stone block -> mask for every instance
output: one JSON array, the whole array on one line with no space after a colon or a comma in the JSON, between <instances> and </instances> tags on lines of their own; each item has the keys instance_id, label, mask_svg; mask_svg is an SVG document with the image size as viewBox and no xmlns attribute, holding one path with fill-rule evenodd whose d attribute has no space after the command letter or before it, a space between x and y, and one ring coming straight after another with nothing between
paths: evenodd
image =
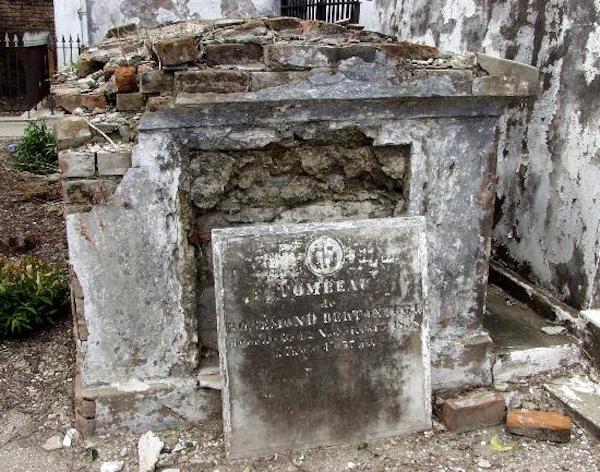
<instances>
[{"instance_id":1,"label":"stone block","mask_svg":"<svg viewBox=\"0 0 600 472\"><path fill-rule=\"evenodd\" d=\"M81 146L90 140L92 136L88 123L82 118L78 117L67 117L54 124L54 132L57 142L59 150Z\"/></svg>"},{"instance_id":2,"label":"stone block","mask_svg":"<svg viewBox=\"0 0 600 472\"><path fill-rule=\"evenodd\" d=\"M81 105L88 110L92 111L96 109L107 109L107 103L106 96L101 93L88 93L81 95Z\"/></svg>"},{"instance_id":3,"label":"stone block","mask_svg":"<svg viewBox=\"0 0 600 472\"><path fill-rule=\"evenodd\" d=\"M91 152L76 152L67 150L59 152L59 168L64 178L85 177L92 177L95 173L95 154Z\"/></svg>"},{"instance_id":4,"label":"stone block","mask_svg":"<svg viewBox=\"0 0 600 472\"><path fill-rule=\"evenodd\" d=\"M265 46L265 61L270 68L277 70L300 70L321 67L327 67L336 62L336 48L325 46L315 46L288 44L277 44Z\"/></svg>"},{"instance_id":5,"label":"stone block","mask_svg":"<svg viewBox=\"0 0 600 472\"><path fill-rule=\"evenodd\" d=\"M525 436L540 440L564 443L570 441L571 426L571 419L567 416L561 413L545 411L517 410L509 410L507 414L506 425L507 430L515 435Z\"/></svg>"},{"instance_id":6,"label":"stone block","mask_svg":"<svg viewBox=\"0 0 600 472\"><path fill-rule=\"evenodd\" d=\"M407 42L397 42L393 43L381 43L377 45L377 48L383 51L387 57L395 61L400 62L406 60L419 60L423 61L433 58L437 58L442 55L438 48Z\"/></svg>"},{"instance_id":7,"label":"stone block","mask_svg":"<svg viewBox=\"0 0 600 472\"><path fill-rule=\"evenodd\" d=\"M473 392L458 398L445 399L442 405L440 419L449 431L456 432L465 432L500 424L504 421L506 408L504 397L500 393L486 392Z\"/></svg>"},{"instance_id":8,"label":"stone block","mask_svg":"<svg viewBox=\"0 0 600 472\"><path fill-rule=\"evenodd\" d=\"M132 112L139 111L143 109L145 104L143 95L137 91L133 93L121 93L117 94L117 98L116 102L118 111L128 112Z\"/></svg>"},{"instance_id":9,"label":"stone block","mask_svg":"<svg viewBox=\"0 0 600 472\"><path fill-rule=\"evenodd\" d=\"M52 94L54 98L56 105L61 108L65 111L72 113L76 109L82 107L82 99L81 92L79 88L71 87L57 87L52 89Z\"/></svg>"},{"instance_id":10,"label":"stone block","mask_svg":"<svg viewBox=\"0 0 600 472\"><path fill-rule=\"evenodd\" d=\"M131 166L131 156L129 152L102 152L97 154L97 167L99 175L104 176L109 176L124 175Z\"/></svg>"},{"instance_id":11,"label":"stone block","mask_svg":"<svg viewBox=\"0 0 600 472\"><path fill-rule=\"evenodd\" d=\"M535 95L538 93L538 84L522 80L517 77L484 76L486 77L478 77L473 80L473 95L480 96L503 97L509 96L520 97Z\"/></svg>"},{"instance_id":12,"label":"stone block","mask_svg":"<svg viewBox=\"0 0 600 472\"><path fill-rule=\"evenodd\" d=\"M72 294L72 297L77 298L83 298L83 290L80 283L78 279L72 271L71 273L70 282L70 286Z\"/></svg>"},{"instance_id":13,"label":"stone block","mask_svg":"<svg viewBox=\"0 0 600 472\"><path fill-rule=\"evenodd\" d=\"M293 17L280 17L276 18L268 18L264 20L264 24L270 29L276 31L291 31L301 33L303 29L303 23L300 19Z\"/></svg>"},{"instance_id":14,"label":"stone block","mask_svg":"<svg viewBox=\"0 0 600 472\"><path fill-rule=\"evenodd\" d=\"M117 67L114 72L113 76L115 85L115 91L118 93L128 93L137 91L138 87L137 82L137 77L136 68L132 66L127 66L123 67Z\"/></svg>"},{"instance_id":15,"label":"stone block","mask_svg":"<svg viewBox=\"0 0 600 472\"><path fill-rule=\"evenodd\" d=\"M173 102L173 98L165 96L160 96L156 97L149 97L146 104L147 111L156 111L171 106Z\"/></svg>"},{"instance_id":16,"label":"stone block","mask_svg":"<svg viewBox=\"0 0 600 472\"><path fill-rule=\"evenodd\" d=\"M173 74L170 73L166 73L162 70L148 70L140 74L140 91L145 94L160 93L165 93L172 92L173 86Z\"/></svg>"},{"instance_id":17,"label":"stone block","mask_svg":"<svg viewBox=\"0 0 600 472\"><path fill-rule=\"evenodd\" d=\"M539 69L529 65L501 58L491 56L484 54L477 53L476 55L478 65L491 76L502 77L509 77L517 79L519 81L530 82L537 85L540 77Z\"/></svg>"},{"instance_id":18,"label":"stone block","mask_svg":"<svg viewBox=\"0 0 600 472\"><path fill-rule=\"evenodd\" d=\"M239 44L231 43L223 44L212 44L204 46L202 60L206 65L213 66L223 64L246 64L250 63L261 62L263 58L263 48L260 44L246 43Z\"/></svg>"},{"instance_id":19,"label":"stone block","mask_svg":"<svg viewBox=\"0 0 600 472\"><path fill-rule=\"evenodd\" d=\"M65 181L63 186L65 201L67 204L86 205L98 205L107 204L110 200L117 186L117 182L112 180L72 180Z\"/></svg>"},{"instance_id":20,"label":"stone block","mask_svg":"<svg viewBox=\"0 0 600 472\"><path fill-rule=\"evenodd\" d=\"M205 70L201 71L184 71L175 73L175 93L231 93L247 91L249 87L250 80L248 74L243 72L230 70Z\"/></svg>"},{"instance_id":21,"label":"stone block","mask_svg":"<svg viewBox=\"0 0 600 472\"><path fill-rule=\"evenodd\" d=\"M159 59L160 63L164 66L174 66L194 61L198 59L199 55L199 51L195 36L181 36L183 37L168 38L160 39L154 43L154 49Z\"/></svg>"},{"instance_id":22,"label":"stone block","mask_svg":"<svg viewBox=\"0 0 600 472\"><path fill-rule=\"evenodd\" d=\"M281 71L277 72L252 72L250 75L250 91L257 91L262 89L295 83L307 79L309 75L309 71Z\"/></svg>"},{"instance_id":23,"label":"stone block","mask_svg":"<svg viewBox=\"0 0 600 472\"><path fill-rule=\"evenodd\" d=\"M319 35L324 35L326 36L339 34L343 34L348 31L344 26L322 21L318 20L306 20L302 22L302 31L304 34Z\"/></svg>"},{"instance_id":24,"label":"stone block","mask_svg":"<svg viewBox=\"0 0 600 472\"><path fill-rule=\"evenodd\" d=\"M427 272L425 218L418 217L297 225L276 225L212 230L219 349L224 378L223 405L226 445L229 457L238 458L271 454L296 448L313 447L409 433L431 428L431 399L428 337L422 331L427 324L428 312L425 296ZM248 369L251 364L260 368Z\"/></svg>"}]
</instances>

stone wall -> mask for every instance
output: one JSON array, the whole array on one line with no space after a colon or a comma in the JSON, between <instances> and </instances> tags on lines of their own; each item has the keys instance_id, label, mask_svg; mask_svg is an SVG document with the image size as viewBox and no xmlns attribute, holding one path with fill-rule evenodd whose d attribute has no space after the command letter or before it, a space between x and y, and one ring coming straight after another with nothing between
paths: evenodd
<instances>
[{"instance_id":1,"label":"stone wall","mask_svg":"<svg viewBox=\"0 0 600 472\"><path fill-rule=\"evenodd\" d=\"M141 27L150 27L169 21L191 20L196 19L211 20L223 18L246 18L254 16L279 14L279 1L275 0L125 0L87 0L89 38L92 44L102 40L108 30L124 24L133 23Z\"/></svg>"},{"instance_id":2,"label":"stone wall","mask_svg":"<svg viewBox=\"0 0 600 472\"><path fill-rule=\"evenodd\" d=\"M467 0L375 0L370 4L364 4L362 22L386 33L457 52L466 50L480 51L534 65L544 73L543 91L538 100L519 110L514 110L505 117L500 137L498 170L499 178L494 236L494 257L550 292L561 300L578 309L600 307L599 235L600 205L600 134L597 129L600 118L600 5L599 1L555 0L542 2L535 0L505 0L490 2Z\"/></svg>"},{"instance_id":3,"label":"stone wall","mask_svg":"<svg viewBox=\"0 0 600 472\"><path fill-rule=\"evenodd\" d=\"M54 19L53 0L0 0L0 32L23 33L34 33L39 32L54 33Z\"/></svg>"}]
</instances>

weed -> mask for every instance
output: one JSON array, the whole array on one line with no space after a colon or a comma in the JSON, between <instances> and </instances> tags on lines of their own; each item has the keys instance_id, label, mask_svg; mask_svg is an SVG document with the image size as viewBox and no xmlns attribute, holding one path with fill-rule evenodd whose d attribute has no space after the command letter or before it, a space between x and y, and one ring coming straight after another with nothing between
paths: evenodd
<instances>
[{"instance_id":1,"label":"weed","mask_svg":"<svg viewBox=\"0 0 600 472\"><path fill-rule=\"evenodd\" d=\"M41 121L33 121L28 124L23 136L17 145L15 152L12 158L12 166L18 170L24 170L39 174L44 174L53 173L58 171L58 152L56 140L54 136L48 129L45 123Z\"/></svg>"}]
</instances>

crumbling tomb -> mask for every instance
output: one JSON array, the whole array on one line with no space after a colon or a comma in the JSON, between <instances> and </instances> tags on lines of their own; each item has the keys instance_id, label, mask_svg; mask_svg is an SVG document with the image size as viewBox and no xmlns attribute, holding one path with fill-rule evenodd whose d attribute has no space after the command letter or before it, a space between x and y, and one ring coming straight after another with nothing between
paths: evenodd
<instances>
[{"instance_id":1,"label":"crumbling tomb","mask_svg":"<svg viewBox=\"0 0 600 472\"><path fill-rule=\"evenodd\" d=\"M72 114L57 126L65 193L78 353L76 401L78 428L88 434L118 425L135 429L166 427L182 422L198 423L221 415L219 356L211 231L256 225L335 222L400 217L423 217L427 246L429 348L432 389L489 385L492 381L493 344L482 324L486 298L494 197L496 124L503 111L536 94L540 74L532 67L480 54L451 54L355 28L289 18L175 24L145 31L113 31L108 39L85 52L78 66L79 79L68 79L52 88L56 104ZM295 294L315 288L291 285L287 288Z\"/></svg>"}]
</instances>

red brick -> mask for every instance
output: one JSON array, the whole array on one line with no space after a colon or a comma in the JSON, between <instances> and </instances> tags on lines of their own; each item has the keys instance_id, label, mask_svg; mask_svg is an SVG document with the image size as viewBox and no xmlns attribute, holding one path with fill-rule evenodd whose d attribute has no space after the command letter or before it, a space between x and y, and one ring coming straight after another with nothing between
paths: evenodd
<instances>
[{"instance_id":1,"label":"red brick","mask_svg":"<svg viewBox=\"0 0 600 472\"><path fill-rule=\"evenodd\" d=\"M440 419L449 431L458 432L464 432L478 429L500 424L504 421L506 407L504 397L500 394L489 392L474 392L458 398L446 399L442 406Z\"/></svg>"},{"instance_id":2,"label":"red brick","mask_svg":"<svg viewBox=\"0 0 600 472\"><path fill-rule=\"evenodd\" d=\"M399 42L395 43L381 43L376 46L383 51L387 57L398 61L407 59L414 60L427 60L431 58L436 58L440 57L440 52L437 48L408 42Z\"/></svg>"},{"instance_id":3,"label":"red brick","mask_svg":"<svg viewBox=\"0 0 600 472\"><path fill-rule=\"evenodd\" d=\"M107 109L107 104L106 95L99 93L90 93L86 94L81 94L81 105L87 109L91 111L98 109Z\"/></svg>"},{"instance_id":4,"label":"red brick","mask_svg":"<svg viewBox=\"0 0 600 472\"><path fill-rule=\"evenodd\" d=\"M194 36L183 36L185 37L169 38L165 38L157 41L154 45L154 49L160 61L163 66L171 66L178 65L197 60L199 55L199 51Z\"/></svg>"},{"instance_id":5,"label":"red brick","mask_svg":"<svg viewBox=\"0 0 600 472\"><path fill-rule=\"evenodd\" d=\"M302 22L302 27L303 33L307 33L323 35L329 35L342 34L348 30L344 26L326 22L318 20L306 20Z\"/></svg>"},{"instance_id":6,"label":"red brick","mask_svg":"<svg viewBox=\"0 0 600 472\"><path fill-rule=\"evenodd\" d=\"M118 93L128 93L137 91L137 76L135 67L129 66L119 67L114 71L114 76L116 91Z\"/></svg>"},{"instance_id":7,"label":"red brick","mask_svg":"<svg viewBox=\"0 0 600 472\"><path fill-rule=\"evenodd\" d=\"M96 404L94 400L87 399L81 398L75 398L75 412L79 414L84 418L89 419L94 419L96 412Z\"/></svg>"},{"instance_id":8,"label":"red brick","mask_svg":"<svg viewBox=\"0 0 600 472\"><path fill-rule=\"evenodd\" d=\"M303 30L302 22L300 19L293 17L281 17L277 18L273 18L265 19L264 23L265 23L267 27L273 30L277 31L292 30L299 33Z\"/></svg>"},{"instance_id":9,"label":"red brick","mask_svg":"<svg viewBox=\"0 0 600 472\"><path fill-rule=\"evenodd\" d=\"M86 418L82 415L77 413L75 415L75 427L81 434L84 438L88 438L95 435L96 423L95 419Z\"/></svg>"},{"instance_id":10,"label":"red brick","mask_svg":"<svg viewBox=\"0 0 600 472\"><path fill-rule=\"evenodd\" d=\"M540 440L544 440L563 443L570 441L571 423L571 419L567 416L561 413L545 411L517 410L509 410L507 415L506 426L508 431L516 435L525 436Z\"/></svg>"}]
</instances>

